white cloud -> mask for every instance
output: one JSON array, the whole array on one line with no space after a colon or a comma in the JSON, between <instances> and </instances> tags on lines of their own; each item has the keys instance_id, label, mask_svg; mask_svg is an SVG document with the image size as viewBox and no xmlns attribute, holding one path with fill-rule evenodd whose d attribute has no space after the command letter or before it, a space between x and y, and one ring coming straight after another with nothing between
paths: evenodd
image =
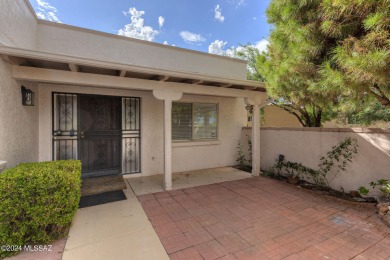
<instances>
[{"instance_id":1,"label":"white cloud","mask_svg":"<svg viewBox=\"0 0 390 260\"><path fill-rule=\"evenodd\" d=\"M264 39L260 41L255 44L255 47L261 52L267 52L269 43L269 40L268 39Z\"/></svg>"},{"instance_id":2,"label":"white cloud","mask_svg":"<svg viewBox=\"0 0 390 260\"><path fill-rule=\"evenodd\" d=\"M236 53L236 52L245 50L244 49L244 48L240 46L237 47L233 46L225 50L225 49L227 42L225 42L221 40L216 40L210 44L208 48L208 52L214 54L231 57L233 58L237 58Z\"/></svg>"},{"instance_id":3,"label":"white cloud","mask_svg":"<svg viewBox=\"0 0 390 260\"><path fill-rule=\"evenodd\" d=\"M240 46L237 47L233 46L231 47L225 51L225 55L233 58L239 58L236 54L236 52L240 52L244 50L244 48Z\"/></svg>"},{"instance_id":4,"label":"white cloud","mask_svg":"<svg viewBox=\"0 0 390 260\"><path fill-rule=\"evenodd\" d=\"M226 54L224 50L224 49L226 45L228 43L221 40L216 40L210 44L208 48L208 52L214 54L220 55L224 55Z\"/></svg>"},{"instance_id":5,"label":"white cloud","mask_svg":"<svg viewBox=\"0 0 390 260\"><path fill-rule=\"evenodd\" d=\"M197 34L187 31L183 31L179 33L181 34L180 35L183 40L188 43L191 44L203 42L206 40L205 38L200 35L202 34Z\"/></svg>"},{"instance_id":6,"label":"white cloud","mask_svg":"<svg viewBox=\"0 0 390 260\"><path fill-rule=\"evenodd\" d=\"M38 5L38 12L36 13L38 17L38 18L54 22L62 23L60 19L57 16L57 9L53 6L43 0L36 0Z\"/></svg>"},{"instance_id":7,"label":"white cloud","mask_svg":"<svg viewBox=\"0 0 390 260\"><path fill-rule=\"evenodd\" d=\"M235 6L235 7L239 7L244 5L246 4L246 0L228 0L228 3Z\"/></svg>"},{"instance_id":8,"label":"white cloud","mask_svg":"<svg viewBox=\"0 0 390 260\"><path fill-rule=\"evenodd\" d=\"M165 18L161 16L159 16L158 21L159 26L160 30L161 28L164 24L165 22Z\"/></svg>"},{"instance_id":9,"label":"white cloud","mask_svg":"<svg viewBox=\"0 0 390 260\"><path fill-rule=\"evenodd\" d=\"M165 45L169 45L171 44L167 43L169 42L165 40L163 43ZM170 46L175 46L177 45L173 44Z\"/></svg>"},{"instance_id":10,"label":"white cloud","mask_svg":"<svg viewBox=\"0 0 390 260\"><path fill-rule=\"evenodd\" d=\"M223 22L225 18L222 14L222 8L221 10L219 3L215 8L214 10L215 12L214 16L215 20L216 20L222 23Z\"/></svg>"},{"instance_id":11,"label":"white cloud","mask_svg":"<svg viewBox=\"0 0 390 260\"><path fill-rule=\"evenodd\" d=\"M241 58L236 55L237 52L241 52L246 50L241 46L237 47L233 46L225 50L225 47L227 43L221 40L216 40L210 44L208 48L208 52L211 53L230 57L235 58ZM268 45L269 43L268 39L264 39L260 41L259 41L254 45L249 45L252 47L258 49L260 53L264 51L265 52L267 52Z\"/></svg>"},{"instance_id":12,"label":"white cloud","mask_svg":"<svg viewBox=\"0 0 390 260\"><path fill-rule=\"evenodd\" d=\"M143 11L138 11L135 7L131 7L128 12L124 12L125 15L130 15L131 23L125 25L123 29L118 30L118 35L126 36L128 37L140 39L142 40L153 41L155 38L159 33L159 31L154 29L150 26L145 26L144 23L144 19L141 17L146 13ZM159 17L159 21L160 23L160 19Z\"/></svg>"}]
</instances>

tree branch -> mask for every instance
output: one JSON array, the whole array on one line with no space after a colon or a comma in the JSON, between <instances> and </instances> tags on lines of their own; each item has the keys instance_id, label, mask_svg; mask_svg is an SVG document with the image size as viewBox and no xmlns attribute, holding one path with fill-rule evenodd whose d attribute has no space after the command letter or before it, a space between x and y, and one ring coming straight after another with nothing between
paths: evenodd
<instances>
[{"instance_id":1,"label":"tree branch","mask_svg":"<svg viewBox=\"0 0 390 260\"><path fill-rule=\"evenodd\" d=\"M370 91L379 102L384 106L388 108L390 108L390 100L380 88L377 84L374 84L373 88L376 90L376 91L375 91L370 88L369 89ZM378 93L376 93L377 90Z\"/></svg>"},{"instance_id":2,"label":"tree branch","mask_svg":"<svg viewBox=\"0 0 390 260\"><path fill-rule=\"evenodd\" d=\"M282 109L295 116L301 124L303 127L307 127L307 125L305 124L300 116L300 115L293 111L295 108L296 110L296 108L290 105L280 105L276 103L272 102L272 104ZM287 108L287 107L291 108L291 110Z\"/></svg>"}]
</instances>

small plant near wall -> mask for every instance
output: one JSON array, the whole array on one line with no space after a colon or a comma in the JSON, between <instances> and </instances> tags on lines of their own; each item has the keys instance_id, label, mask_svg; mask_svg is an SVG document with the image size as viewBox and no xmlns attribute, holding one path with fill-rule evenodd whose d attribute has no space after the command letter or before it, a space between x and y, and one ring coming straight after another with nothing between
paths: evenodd
<instances>
[{"instance_id":1,"label":"small plant near wall","mask_svg":"<svg viewBox=\"0 0 390 260\"><path fill-rule=\"evenodd\" d=\"M251 170L252 168L252 142L251 137L250 139L247 135L248 153L249 151L248 165L250 168Z\"/></svg>"},{"instance_id":2,"label":"small plant near wall","mask_svg":"<svg viewBox=\"0 0 390 260\"><path fill-rule=\"evenodd\" d=\"M245 154L243 150L243 146L241 142L239 142L236 148L237 148L237 157L236 162L238 162L238 167L242 169L245 169L243 168L247 167L247 161L245 157Z\"/></svg>"},{"instance_id":3,"label":"small plant near wall","mask_svg":"<svg viewBox=\"0 0 390 260\"><path fill-rule=\"evenodd\" d=\"M353 155L357 153L357 139L348 137L338 144L332 147L331 151L328 152L326 156L325 156L320 159L319 170L318 169L319 174L316 176L315 181L329 187L330 181L331 183L336 176L341 172L345 172L347 166L349 162L352 162ZM336 172L332 177L328 177L330 172L335 166Z\"/></svg>"},{"instance_id":4,"label":"small plant near wall","mask_svg":"<svg viewBox=\"0 0 390 260\"><path fill-rule=\"evenodd\" d=\"M368 195L373 191L378 191L380 192L380 196L376 198L378 204L376 205L378 212L379 217L384 221L384 223L390 227L390 184L388 179L380 179L378 180L369 184L371 186L372 190L369 189L364 186L359 186L358 191L362 196L366 196Z\"/></svg>"},{"instance_id":5,"label":"small plant near wall","mask_svg":"<svg viewBox=\"0 0 390 260\"><path fill-rule=\"evenodd\" d=\"M290 162L288 161L282 165L286 168L286 176L288 181L293 184L298 183L302 176L307 175L314 175L316 172L312 169L301 164L302 163Z\"/></svg>"},{"instance_id":6,"label":"small plant near wall","mask_svg":"<svg viewBox=\"0 0 390 260\"><path fill-rule=\"evenodd\" d=\"M369 189L368 189L365 187L364 186L360 186L357 191L358 191L360 195L367 196L369 193Z\"/></svg>"},{"instance_id":7,"label":"small plant near wall","mask_svg":"<svg viewBox=\"0 0 390 260\"><path fill-rule=\"evenodd\" d=\"M270 170L273 174L275 176L281 175L287 178L291 176L298 178L302 177L314 183L318 187L329 189L330 184L337 175L341 172L346 171L348 163L352 161L353 155L357 153L357 140L349 137L333 147L324 157L321 157L320 162L318 166L318 170L313 169L309 167L305 166L300 163L288 161L284 162L283 160L277 159L275 164ZM330 173L334 167L336 169L335 173L333 170L334 175L330 177Z\"/></svg>"},{"instance_id":8,"label":"small plant near wall","mask_svg":"<svg viewBox=\"0 0 390 260\"><path fill-rule=\"evenodd\" d=\"M248 149L248 154L249 158L247 159L244 151L244 147L242 143L239 140L237 147L237 155L236 162L238 162L238 168L244 171L251 172L252 168L252 144L251 139L247 136L246 135L247 139Z\"/></svg>"},{"instance_id":9,"label":"small plant near wall","mask_svg":"<svg viewBox=\"0 0 390 260\"><path fill-rule=\"evenodd\" d=\"M277 159L276 158L275 163L268 172L264 171L263 170L263 175L268 176L275 178L281 179L280 178L282 175L282 171L284 163L285 156L283 155L279 155Z\"/></svg>"},{"instance_id":10,"label":"small plant near wall","mask_svg":"<svg viewBox=\"0 0 390 260\"><path fill-rule=\"evenodd\" d=\"M384 197L390 198L390 185L388 182L385 186L384 184L380 190L381 190L381 192L386 196Z\"/></svg>"},{"instance_id":11,"label":"small plant near wall","mask_svg":"<svg viewBox=\"0 0 390 260\"><path fill-rule=\"evenodd\" d=\"M270 172L271 172L270 176L271 176L278 179L285 178L287 179L289 183L291 183L295 184L299 182L301 178L305 175L309 175L315 174L315 170L305 166L300 163L288 161L284 161L284 156L279 154L279 158L275 161L275 165L271 168Z\"/></svg>"},{"instance_id":12,"label":"small plant near wall","mask_svg":"<svg viewBox=\"0 0 390 260\"><path fill-rule=\"evenodd\" d=\"M389 180L385 179L380 179L374 182L370 182L369 186L370 185L372 189L373 190L379 190L382 196L386 198L390 199L390 185ZM358 189L358 191L361 195L366 196L371 192L370 189L369 189L364 186L360 186Z\"/></svg>"}]
</instances>

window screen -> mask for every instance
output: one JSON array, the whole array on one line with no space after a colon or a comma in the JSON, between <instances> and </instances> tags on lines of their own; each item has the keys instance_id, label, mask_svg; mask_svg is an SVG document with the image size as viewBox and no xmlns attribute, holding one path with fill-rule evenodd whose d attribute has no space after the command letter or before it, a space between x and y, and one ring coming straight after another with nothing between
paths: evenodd
<instances>
[{"instance_id":1,"label":"window screen","mask_svg":"<svg viewBox=\"0 0 390 260\"><path fill-rule=\"evenodd\" d=\"M172 139L175 140L191 140L192 138L192 104L190 103L173 103L172 108Z\"/></svg>"},{"instance_id":2,"label":"window screen","mask_svg":"<svg viewBox=\"0 0 390 260\"><path fill-rule=\"evenodd\" d=\"M172 140L189 140L212 139L217 139L218 110L217 104L195 103L173 103L172 110Z\"/></svg>"},{"instance_id":3,"label":"window screen","mask_svg":"<svg viewBox=\"0 0 390 260\"><path fill-rule=\"evenodd\" d=\"M194 110L193 117L194 126L193 129L193 139L217 139L217 104L204 104L196 103L192 105Z\"/></svg>"}]
</instances>

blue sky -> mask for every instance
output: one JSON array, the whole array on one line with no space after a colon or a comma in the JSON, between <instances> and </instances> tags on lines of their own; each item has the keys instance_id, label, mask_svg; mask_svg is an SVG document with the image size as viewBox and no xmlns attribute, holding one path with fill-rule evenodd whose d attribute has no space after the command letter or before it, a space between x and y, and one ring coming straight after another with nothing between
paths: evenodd
<instances>
[{"instance_id":1,"label":"blue sky","mask_svg":"<svg viewBox=\"0 0 390 260\"><path fill-rule=\"evenodd\" d=\"M265 12L270 0L163 0L51 0L29 0L40 18L85 28L147 40L159 43L172 45L183 48L218 54L230 54L227 50L236 48L241 44L251 43L261 50L266 48L270 27L267 23Z\"/></svg>"}]
</instances>

